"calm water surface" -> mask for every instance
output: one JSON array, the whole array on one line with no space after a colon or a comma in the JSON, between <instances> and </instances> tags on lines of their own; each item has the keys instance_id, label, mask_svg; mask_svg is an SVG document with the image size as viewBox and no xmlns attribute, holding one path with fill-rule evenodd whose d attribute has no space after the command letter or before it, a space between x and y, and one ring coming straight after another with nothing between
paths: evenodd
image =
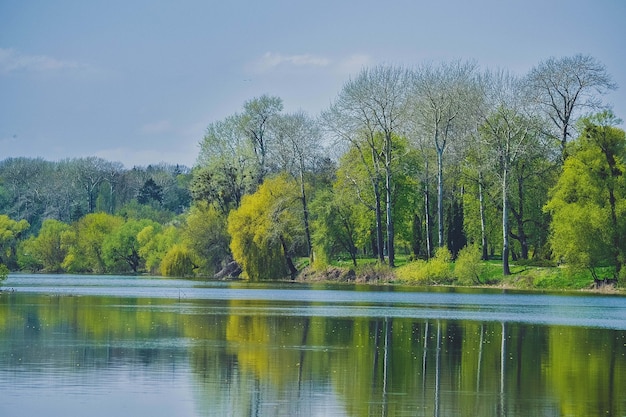
<instances>
[{"instance_id":1,"label":"calm water surface","mask_svg":"<svg viewBox=\"0 0 626 417\"><path fill-rule=\"evenodd\" d=\"M312 416L626 416L626 298L617 296L528 294L494 291L435 289L420 291L415 288L231 283L106 276L11 275L0 295L0 417L36 416Z\"/></svg>"}]
</instances>

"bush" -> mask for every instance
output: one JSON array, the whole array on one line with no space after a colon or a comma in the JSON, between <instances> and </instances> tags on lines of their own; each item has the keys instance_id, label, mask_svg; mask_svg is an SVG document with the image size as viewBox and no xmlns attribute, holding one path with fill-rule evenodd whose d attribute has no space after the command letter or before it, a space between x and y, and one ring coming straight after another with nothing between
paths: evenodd
<instances>
[{"instance_id":1,"label":"bush","mask_svg":"<svg viewBox=\"0 0 626 417\"><path fill-rule=\"evenodd\" d=\"M453 276L451 272L451 253L445 246L436 250L435 257L428 261L420 260L408 263L404 266L398 268L396 272L397 276L402 280L423 284L443 284L451 282Z\"/></svg>"},{"instance_id":2,"label":"bush","mask_svg":"<svg viewBox=\"0 0 626 417\"><path fill-rule=\"evenodd\" d=\"M481 253L479 247L476 245L468 245L459 251L455 264L454 273L459 283L463 285L482 284L481 278L484 268L483 262L481 260Z\"/></svg>"},{"instance_id":3,"label":"bush","mask_svg":"<svg viewBox=\"0 0 626 417\"><path fill-rule=\"evenodd\" d=\"M7 278L9 273L9 269L3 264L0 264L0 284Z\"/></svg>"},{"instance_id":4,"label":"bush","mask_svg":"<svg viewBox=\"0 0 626 417\"><path fill-rule=\"evenodd\" d=\"M183 245L177 244L172 247L165 255L161 263L161 274L165 276L184 277L193 275L194 271L195 265L191 251Z\"/></svg>"}]
</instances>

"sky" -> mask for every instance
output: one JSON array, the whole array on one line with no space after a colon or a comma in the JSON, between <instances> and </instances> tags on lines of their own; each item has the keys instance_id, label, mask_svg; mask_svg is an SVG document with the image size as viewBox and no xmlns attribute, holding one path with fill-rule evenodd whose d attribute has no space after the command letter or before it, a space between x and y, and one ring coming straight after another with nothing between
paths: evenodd
<instances>
[{"instance_id":1,"label":"sky","mask_svg":"<svg viewBox=\"0 0 626 417\"><path fill-rule=\"evenodd\" d=\"M546 58L590 54L605 65L619 89L603 98L621 119L626 119L626 0L389 0L385 1L355 0L181 0L173 1L145 0L0 0L0 160L10 157L39 157L54 161L68 158L94 156L123 163L127 168L162 163L194 166L206 126L242 110L243 102L265 94L281 97L286 112L305 111L314 117L331 104L347 81L365 67L381 64L411 66L457 60L474 60L481 69L505 69L522 76Z\"/></svg>"}]
</instances>

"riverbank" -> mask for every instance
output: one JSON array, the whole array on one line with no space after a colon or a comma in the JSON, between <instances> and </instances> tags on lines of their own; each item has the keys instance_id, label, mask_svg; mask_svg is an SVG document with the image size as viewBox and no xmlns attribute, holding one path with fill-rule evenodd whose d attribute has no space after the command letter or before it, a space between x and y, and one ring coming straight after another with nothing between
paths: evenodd
<instances>
[{"instance_id":1,"label":"riverbank","mask_svg":"<svg viewBox=\"0 0 626 417\"><path fill-rule=\"evenodd\" d=\"M501 288L523 290L552 291L584 291L615 294L626 294L623 284L596 285L589 271L574 271L564 266L541 266L529 264L511 264L511 275L503 276L501 265L495 261L483 261L477 267L478 274L475 279L468 280L460 278L454 274L454 266L449 264L446 274L424 278L422 274L414 272L420 267L413 264L407 264L392 269L385 265L370 263L361 264L356 267L339 265L333 265L320 268L305 267L297 277L298 282L360 283L365 284L393 284L423 286L449 286L491 288Z\"/></svg>"}]
</instances>

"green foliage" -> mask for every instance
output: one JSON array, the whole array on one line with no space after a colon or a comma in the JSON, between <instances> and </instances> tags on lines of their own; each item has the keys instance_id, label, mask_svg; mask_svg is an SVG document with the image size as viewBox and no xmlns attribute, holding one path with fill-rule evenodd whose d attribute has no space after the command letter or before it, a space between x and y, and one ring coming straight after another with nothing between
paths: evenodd
<instances>
[{"instance_id":1,"label":"green foliage","mask_svg":"<svg viewBox=\"0 0 626 417\"><path fill-rule=\"evenodd\" d=\"M212 276L221 269L224 263L228 262L231 258L229 246L230 242L230 237L227 232L226 221L226 216L214 206L204 202L196 202L192 207L184 219L184 223L181 228L181 238L183 243L195 254L197 261L197 272L201 275L205 275Z\"/></svg>"},{"instance_id":2,"label":"green foliage","mask_svg":"<svg viewBox=\"0 0 626 417\"><path fill-rule=\"evenodd\" d=\"M20 268L34 270L42 270L46 272L61 272L63 262L68 252L68 247L64 242L72 227L64 222L52 219L47 219L43 223L41 228L37 236L32 236L27 240L22 243L19 253L19 260Z\"/></svg>"},{"instance_id":3,"label":"green foliage","mask_svg":"<svg viewBox=\"0 0 626 417\"><path fill-rule=\"evenodd\" d=\"M437 249L434 257L427 261L423 260L414 261L396 269L396 274L401 280L421 284L442 284L451 283L453 278L452 267L452 257L450 252L445 246Z\"/></svg>"},{"instance_id":4,"label":"green foliage","mask_svg":"<svg viewBox=\"0 0 626 417\"><path fill-rule=\"evenodd\" d=\"M184 277L193 276L195 266L194 257L190 249L181 244L177 244L168 250L161 263L161 273L163 276Z\"/></svg>"},{"instance_id":5,"label":"green foliage","mask_svg":"<svg viewBox=\"0 0 626 417\"><path fill-rule=\"evenodd\" d=\"M171 225L164 228L159 224L153 223L144 227L137 235L137 241L139 244L138 254L145 260L145 268L150 273L156 274L160 273L160 268L162 260L169 249L182 240L181 229Z\"/></svg>"},{"instance_id":6,"label":"green foliage","mask_svg":"<svg viewBox=\"0 0 626 417\"><path fill-rule=\"evenodd\" d=\"M126 219L134 219L138 220L143 219L148 219L163 224L173 220L174 216L173 212L155 207L157 205L141 204L135 199L133 199L118 210L116 215L123 217Z\"/></svg>"},{"instance_id":7,"label":"green foliage","mask_svg":"<svg viewBox=\"0 0 626 417\"><path fill-rule=\"evenodd\" d=\"M252 281L281 278L287 276L294 271L287 268L290 263L299 243L304 242L303 222L299 205L299 192L297 184L287 176L283 175L267 179L254 194L245 196L240 207L230 213L228 220L228 231L231 237L231 250L234 258L242 268L245 276Z\"/></svg>"},{"instance_id":8,"label":"green foliage","mask_svg":"<svg viewBox=\"0 0 626 417\"><path fill-rule=\"evenodd\" d=\"M5 281L8 276L9 272L9 270L4 264L0 264L0 285Z\"/></svg>"},{"instance_id":9,"label":"green foliage","mask_svg":"<svg viewBox=\"0 0 626 417\"><path fill-rule=\"evenodd\" d=\"M5 264L8 268L13 268L17 266L17 258L16 254L19 241L25 231L29 229L30 225L26 220L15 221L6 215L0 215L0 264Z\"/></svg>"},{"instance_id":10,"label":"green foliage","mask_svg":"<svg viewBox=\"0 0 626 417\"><path fill-rule=\"evenodd\" d=\"M112 233L124 223L123 218L104 213L93 213L85 216L78 221L74 226L71 232L66 234L64 244L68 245L68 252L62 266L66 271L73 273L86 272L102 273L107 271L103 247L104 242L108 235Z\"/></svg>"},{"instance_id":11,"label":"green foliage","mask_svg":"<svg viewBox=\"0 0 626 417\"><path fill-rule=\"evenodd\" d=\"M552 215L550 243L556 259L563 260L575 268L595 271L598 267L609 266L613 268L612 276L603 278L617 279L626 257L626 215L626 140L624 131L608 125L594 124L602 120L601 116L583 120L584 131L579 138L572 143L560 177L552 192L550 201L545 205L545 210ZM604 116L610 119L610 113ZM601 278L595 275L596 281Z\"/></svg>"},{"instance_id":12,"label":"green foliage","mask_svg":"<svg viewBox=\"0 0 626 417\"><path fill-rule=\"evenodd\" d=\"M312 237L315 255L315 266L324 267L333 259L344 253L349 255L355 267L357 254L356 241L357 237L356 232L357 227L356 210L352 210L352 206L346 201L345 195L337 194L329 190L323 190L317 194L311 204L311 212L315 215L312 224L313 233Z\"/></svg>"},{"instance_id":13,"label":"green foliage","mask_svg":"<svg viewBox=\"0 0 626 417\"><path fill-rule=\"evenodd\" d=\"M163 186L157 185L153 178L147 179L142 188L138 192L137 200L140 204L147 205L145 204L157 207L161 206L163 199Z\"/></svg>"},{"instance_id":14,"label":"green foliage","mask_svg":"<svg viewBox=\"0 0 626 417\"><path fill-rule=\"evenodd\" d=\"M483 264L481 260L481 252L478 245L468 245L459 251L456 261L455 260L454 272L459 284L465 285L480 284L485 283L481 279L483 272Z\"/></svg>"},{"instance_id":15,"label":"green foliage","mask_svg":"<svg viewBox=\"0 0 626 417\"><path fill-rule=\"evenodd\" d=\"M102 256L106 266L106 270L110 272L128 272L137 273L141 267L146 263L140 254L140 243L137 235L145 228L159 226L158 224L150 220L146 219L141 220L129 219L109 233L104 239L102 247Z\"/></svg>"}]
</instances>

